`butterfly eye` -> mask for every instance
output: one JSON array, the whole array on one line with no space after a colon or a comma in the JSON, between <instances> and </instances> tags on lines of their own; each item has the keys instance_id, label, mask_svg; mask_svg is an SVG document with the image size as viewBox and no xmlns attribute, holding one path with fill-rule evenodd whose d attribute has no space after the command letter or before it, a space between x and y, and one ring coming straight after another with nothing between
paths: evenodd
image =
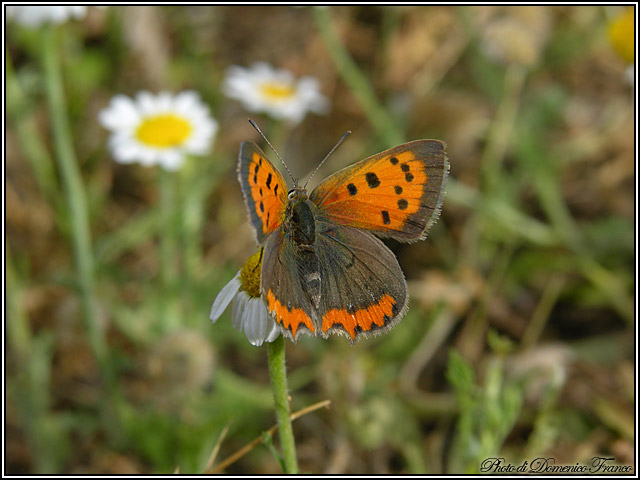
<instances>
[{"instance_id":1,"label":"butterfly eye","mask_svg":"<svg viewBox=\"0 0 640 480\"><path fill-rule=\"evenodd\" d=\"M296 196L296 189L293 189L288 192L288 200L293 200Z\"/></svg>"}]
</instances>

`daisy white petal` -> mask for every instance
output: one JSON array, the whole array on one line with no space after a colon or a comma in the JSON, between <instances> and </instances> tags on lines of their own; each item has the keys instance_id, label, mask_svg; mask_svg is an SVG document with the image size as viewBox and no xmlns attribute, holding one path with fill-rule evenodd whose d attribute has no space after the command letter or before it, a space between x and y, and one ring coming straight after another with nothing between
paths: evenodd
<instances>
[{"instance_id":1,"label":"daisy white petal","mask_svg":"<svg viewBox=\"0 0 640 480\"><path fill-rule=\"evenodd\" d=\"M174 150L167 150L159 153L159 164L167 170L172 171L178 170L181 165L183 161L183 157L178 151Z\"/></svg>"},{"instance_id":2,"label":"daisy white petal","mask_svg":"<svg viewBox=\"0 0 640 480\"><path fill-rule=\"evenodd\" d=\"M184 91L177 94L175 98L173 107L176 112L180 113L193 112L194 116L201 116L203 111L204 112L208 113L208 109L199 107L199 98L197 94L193 91Z\"/></svg>"},{"instance_id":3,"label":"daisy white petal","mask_svg":"<svg viewBox=\"0 0 640 480\"><path fill-rule=\"evenodd\" d=\"M150 166L156 163L160 164L160 157L157 153L155 149L139 149L138 154L139 160L141 164L146 166Z\"/></svg>"},{"instance_id":4,"label":"daisy white petal","mask_svg":"<svg viewBox=\"0 0 640 480\"><path fill-rule=\"evenodd\" d=\"M275 322L270 318L268 313L266 318L267 330L267 334L265 338L265 342L273 342L279 335L280 337L281 332L279 328Z\"/></svg>"},{"instance_id":5,"label":"daisy white petal","mask_svg":"<svg viewBox=\"0 0 640 480\"><path fill-rule=\"evenodd\" d=\"M260 313L264 306L259 299L248 299L246 306L246 312L243 324L244 330L248 340L253 345L259 345L263 343L264 336L261 337L261 320Z\"/></svg>"},{"instance_id":6,"label":"daisy white petal","mask_svg":"<svg viewBox=\"0 0 640 480\"><path fill-rule=\"evenodd\" d=\"M116 95L110 102L108 107L100 112L98 117L101 125L110 130L119 130L128 129L140 122L140 114L128 97L121 95Z\"/></svg>"},{"instance_id":7,"label":"daisy white petal","mask_svg":"<svg viewBox=\"0 0 640 480\"><path fill-rule=\"evenodd\" d=\"M244 324L244 315L249 299L247 295L243 292L239 292L234 298L232 304L232 326L240 332L242 332Z\"/></svg>"},{"instance_id":8,"label":"daisy white petal","mask_svg":"<svg viewBox=\"0 0 640 480\"><path fill-rule=\"evenodd\" d=\"M112 147L114 151L114 155L118 157L120 163L127 164L134 163L139 156L139 150L135 145L122 143Z\"/></svg>"},{"instance_id":9,"label":"daisy white petal","mask_svg":"<svg viewBox=\"0 0 640 480\"><path fill-rule=\"evenodd\" d=\"M215 299L210 314L210 319L215 323L237 294L240 288L240 272L238 272L231 281L226 284Z\"/></svg>"},{"instance_id":10,"label":"daisy white petal","mask_svg":"<svg viewBox=\"0 0 640 480\"><path fill-rule=\"evenodd\" d=\"M174 110L173 105L173 98L169 92L164 91L160 92L155 100L155 112L168 112Z\"/></svg>"},{"instance_id":11,"label":"daisy white petal","mask_svg":"<svg viewBox=\"0 0 640 480\"><path fill-rule=\"evenodd\" d=\"M158 112L156 99L160 96L154 96L151 92L145 91L140 91L136 96L135 100L137 104L137 107L143 116L154 114Z\"/></svg>"}]
</instances>

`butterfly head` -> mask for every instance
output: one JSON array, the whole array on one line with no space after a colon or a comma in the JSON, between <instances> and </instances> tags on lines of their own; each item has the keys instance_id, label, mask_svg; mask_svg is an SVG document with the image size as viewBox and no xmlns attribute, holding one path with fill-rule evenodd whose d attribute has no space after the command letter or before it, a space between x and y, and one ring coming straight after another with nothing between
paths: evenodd
<instances>
[{"instance_id":1,"label":"butterfly head","mask_svg":"<svg viewBox=\"0 0 640 480\"><path fill-rule=\"evenodd\" d=\"M287 198L288 202L292 203L296 203L304 201L308 199L308 193L305 187L299 186L297 185L289 191Z\"/></svg>"}]
</instances>

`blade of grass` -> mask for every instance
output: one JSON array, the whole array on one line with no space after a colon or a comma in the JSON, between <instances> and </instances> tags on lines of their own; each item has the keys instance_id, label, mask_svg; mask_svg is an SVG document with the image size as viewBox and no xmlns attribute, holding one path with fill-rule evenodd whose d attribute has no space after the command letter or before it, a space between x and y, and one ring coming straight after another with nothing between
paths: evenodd
<instances>
[{"instance_id":1,"label":"blade of grass","mask_svg":"<svg viewBox=\"0 0 640 480\"><path fill-rule=\"evenodd\" d=\"M379 102L369 81L360 70L339 38L335 31L329 9L313 8L316 25L337 70L359 103L368 119L378 135L389 146L403 143L405 137Z\"/></svg>"},{"instance_id":2,"label":"blade of grass","mask_svg":"<svg viewBox=\"0 0 640 480\"><path fill-rule=\"evenodd\" d=\"M29 101L21 87L12 65L11 59L7 50L6 55L6 96L7 100L6 107L7 117L16 133L21 150L31 167L39 187L45 198L54 208L58 219L65 223L61 216L66 214L60 203L60 189L55 171L54 161L47 149L37 126L34 116L29 114Z\"/></svg>"},{"instance_id":3,"label":"blade of grass","mask_svg":"<svg viewBox=\"0 0 640 480\"><path fill-rule=\"evenodd\" d=\"M92 351L107 381L111 382L110 367L107 361L107 346L104 332L98 316L96 299L94 295L94 261L91 243L89 219L86 196L73 145L71 131L67 116L61 69L58 59L59 51L56 30L46 26L42 32L42 47L47 97L56 159L60 173L70 219L72 247L86 326Z\"/></svg>"}]
</instances>

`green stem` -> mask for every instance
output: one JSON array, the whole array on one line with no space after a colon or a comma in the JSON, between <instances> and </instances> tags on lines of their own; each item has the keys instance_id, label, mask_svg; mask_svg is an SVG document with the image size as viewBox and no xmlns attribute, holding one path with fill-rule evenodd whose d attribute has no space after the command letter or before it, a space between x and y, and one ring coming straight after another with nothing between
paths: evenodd
<instances>
[{"instance_id":1,"label":"green stem","mask_svg":"<svg viewBox=\"0 0 640 480\"><path fill-rule=\"evenodd\" d=\"M521 94L525 83L527 70L522 65L513 64L508 67L505 77L505 85L502 99L490 128L486 144L480 163L483 167L483 173L486 192L498 192L502 177L502 167L503 159L511 141L512 134L518 112Z\"/></svg>"},{"instance_id":2,"label":"green stem","mask_svg":"<svg viewBox=\"0 0 640 480\"><path fill-rule=\"evenodd\" d=\"M180 191L178 218L180 222L181 242L181 248L183 256L182 291L184 295L193 289L203 272L202 232L204 224L207 195L212 191L210 178L205 168L206 159L202 157L195 157L187 156L179 173Z\"/></svg>"},{"instance_id":3,"label":"green stem","mask_svg":"<svg viewBox=\"0 0 640 480\"><path fill-rule=\"evenodd\" d=\"M181 173L180 198L180 217L181 243L183 254L183 275L182 290L191 289L198 269L202 263L200 243L203 214L201 193L198 180L199 170L199 158L188 157L182 167Z\"/></svg>"},{"instance_id":4,"label":"green stem","mask_svg":"<svg viewBox=\"0 0 640 480\"><path fill-rule=\"evenodd\" d=\"M178 276L177 265L178 251L176 237L176 207L175 174L158 166L160 178L160 206L162 221L160 236L160 273L162 298L159 303L160 309L159 317L161 321L160 329L167 329L176 319L174 308L175 288Z\"/></svg>"},{"instance_id":5,"label":"green stem","mask_svg":"<svg viewBox=\"0 0 640 480\"><path fill-rule=\"evenodd\" d=\"M318 29L337 70L358 101L369 121L379 136L387 145L395 145L404 142L404 136L388 113L379 102L369 81L357 66L347 50L338 37L333 27L329 9L314 8L313 11Z\"/></svg>"},{"instance_id":6,"label":"green stem","mask_svg":"<svg viewBox=\"0 0 640 480\"><path fill-rule=\"evenodd\" d=\"M98 320L97 305L94 296L94 262L90 236L89 218L86 197L73 145L71 132L66 113L66 103L64 94L61 69L58 59L58 44L55 30L51 28L44 28L42 33L44 70L49 111L54 143L55 155L65 193L71 230L72 245L84 315L92 351L104 374L109 375L107 371L108 365L106 361L107 347L103 329Z\"/></svg>"},{"instance_id":7,"label":"green stem","mask_svg":"<svg viewBox=\"0 0 640 480\"><path fill-rule=\"evenodd\" d=\"M279 428L279 435L286 474L294 474L299 473L295 447L295 443L290 416L290 408L288 400L285 360L285 352L284 339L281 335L273 342L267 344L268 350L268 358L272 389L273 390L277 421Z\"/></svg>"},{"instance_id":8,"label":"green stem","mask_svg":"<svg viewBox=\"0 0 640 480\"><path fill-rule=\"evenodd\" d=\"M6 303L6 311L7 315L6 319L8 343L10 348L14 350L17 364L23 366L28 364L29 356L31 350L32 340L32 334L29 321L21 307L22 286L19 277L16 273L9 243L7 242L5 249Z\"/></svg>"},{"instance_id":9,"label":"green stem","mask_svg":"<svg viewBox=\"0 0 640 480\"><path fill-rule=\"evenodd\" d=\"M46 200L55 208L57 217L65 212L59 201L59 188L53 159L47 150L37 125L35 115L30 114L33 107L28 96L24 92L15 73L8 49L6 55L6 96L7 100L6 107L8 121L15 130L21 150L30 164L39 187Z\"/></svg>"}]
</instances>

